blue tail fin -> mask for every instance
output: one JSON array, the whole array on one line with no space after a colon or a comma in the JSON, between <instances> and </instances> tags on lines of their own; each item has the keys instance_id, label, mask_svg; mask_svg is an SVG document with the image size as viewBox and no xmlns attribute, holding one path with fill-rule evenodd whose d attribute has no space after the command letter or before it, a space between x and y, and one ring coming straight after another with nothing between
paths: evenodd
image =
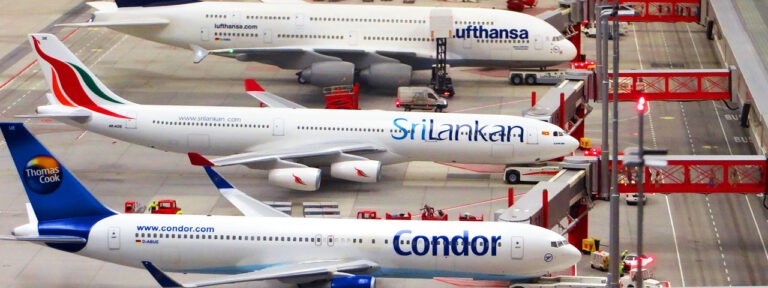
<instances>
[{"instance_id":1,"label":"blue tail fin","mask_svg":"<svg viewBox=\"0 0 768 288\"><path fill-rule=\"evenodd\" d=\"M48 221L63 220L77 218L101 219L117 213L103 205L79 182L77 178L68 171L21 123L9 123L5 122L0 124L1 129L20 177L36 216L40 223ZM42 236L44 231L40 231Z\"/></svg>"}]
</instances>

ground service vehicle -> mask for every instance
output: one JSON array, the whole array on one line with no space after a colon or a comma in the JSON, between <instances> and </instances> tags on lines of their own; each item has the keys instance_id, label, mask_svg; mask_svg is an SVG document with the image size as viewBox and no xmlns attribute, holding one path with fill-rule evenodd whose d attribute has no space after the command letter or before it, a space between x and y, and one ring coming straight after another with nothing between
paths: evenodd
<instances>
[{"instance_id":1,"label":"ground service vehicle","mask_svg":"<svg viewBox=\"0 0 768 288\"><path fill-rule=\"evenodd\" d=\"M635 193L633 194L625 194L626 204L629 205L637 205L640 197L639 198L639 194ZM645 195L644 196L643 194L642 200L645 205L647 198Z\"/></svg>"},{"instance_id":2,"label":"ground service vehicle","mask_svg":"<svg viewBox=\"0 0 768 288\"><path fill-rule=\"evenodd\" d=\"M513 283L508 287L517 288L542 288L549 287L553 288L578 287L606 287L608 282L606 277L574 276L558 276L556 277L540 277L536 281L529 283ZM643 270L643 288L658 288L669 287L669 283L656 280L650 278L650 274L647 270ZM624 288L634 288L636 283L634 276L636 272L631 272L630 274L620 278L619 281L619 287Z\"/></svg>"},{"instance_id":3,"label":"ground service vehicle","mask_svg":"<svg viewBox=\"0 0 768 288\"><path fill-rule=\"evenodd\" d=\"M177 206L176 200L170 199L162 199L158 201L157 209L153 211L150 212L153 214L176 214L182 209Z\"/></svg>"},{"instance_id":4,"label":"ground service vehicle","mask_svg":"<svg viewBox=\"0 0 768 288\"><path fill-rule=\"evenodd\" d=\"M593 38L596 37L597 30L595 26L595 22L592 22L591 24L583 28L582 32L586 35L585 36ZM619 22L619 31L618 31L620 36L626 35L629 29L629 26L627 22ZM609 39L612 39L613 32L612 31L613 26L612 22L609 22L609 29L611 29L609 35Z\"/></svg>"},{"instance_id":5,"label":"ground service vehicle","mask_svg":"<svg viewBox=\"0 0 768 288\"><path fill-rule=\"evenodd\" d=\"M505 181L509 184L515 184L523 182L536 182L549 180L561 170L560 166L552 165L532 165L528 166L511 166L505 168Z\"/></svg>"},{"instance_id":6,"label":"ground service vehicle","mask_svg":"<svg viewBox=\"0 0 768 288\"><path fill-rule=\"evenodd\" d=\"M515 71L510 71L509 76L509 80L512 85L529 85L544 84L553 85L558 83L565 79L566 72L558 70L540 70L542 71L532 70L527 71L525 70L517 70Z\"/></svg>"},{"instance_id":7,"label":"ground service vehicle","mask_svg":"<svg viewBox=\"0 0 768 288\"><path fill-rule=\"evenodd\" d=\"M442 112L448 105L447 100L437 95L435 91L428 87L399 87L398 90L396 103L396 107L403 107L407 111L414 109L429 110L433 110L437 112Z\"/></svg>"}]
</instances>

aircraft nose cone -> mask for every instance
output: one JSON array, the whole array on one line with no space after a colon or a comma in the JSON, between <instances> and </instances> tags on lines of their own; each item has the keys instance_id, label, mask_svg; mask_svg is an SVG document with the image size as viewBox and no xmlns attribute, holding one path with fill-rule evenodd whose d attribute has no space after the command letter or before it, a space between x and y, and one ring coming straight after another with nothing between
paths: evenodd
<instances>
[{"instance_id":1,"label":"aircraft nose cone","mask_svg":"<svg viewBox=\"0 0 768 288\"><path fill-rule=\"evenodd\" d=\"M565 142L566 150L567 148L569 152L572 152L577 149L580 145L579 140L578 140L571 136L567 136L567 140Z\"/></svg>"},{"instance_id":2,"label":"aircraft nose cone","mask_svg":"<svg viewBox=\"0 0 768 288\"><path fill-rule=\"evenodd\" d=\"M573 59L577 56L577 50L575 46L572 42L565 40L567 41L560 41L563 43L563 47L561 47L562 51L562 58L566 60L567 61L569 61ZM574 37L578 37L578 34L577 36Z\"/></svg>"},{"instance_id":3,"label":"aircraft nose cone","mask_svg":"<svg viewBox=\"0 0 768 288\"><path fill-rule=\"evenodd\" d=\"M563 247L565 252L563 256L565 259L564 263L566 263L570 266L576 265L576 264L581 260L582 256L581 252L575 247L574 246L569 244L569 245Z\"/></svg>"}]
</instances>

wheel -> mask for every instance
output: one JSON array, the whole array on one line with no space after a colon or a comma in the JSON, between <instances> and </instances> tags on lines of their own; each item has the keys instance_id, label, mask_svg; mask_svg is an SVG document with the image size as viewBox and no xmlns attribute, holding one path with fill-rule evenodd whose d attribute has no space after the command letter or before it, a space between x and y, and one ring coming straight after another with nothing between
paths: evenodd
<instances>
[{"instance_id":1,"label":"wheel","mask_svg":"<svg viewBox=\"0 0 768 288\"><path fill-rule=\"evenodd\" d=\"M297 82L300 84L307 84L308 82L304 79L303 79L301 75L298 75L297 78Z\"/></svg>"},{"instance_id":2,"label":"wheel","mask_svg":"<svg viewBox=\"0 0 768 288\"><path fill-rule=\"evenodd\" d=\"M505 171L505 179L506 183L511 184L515 184L520 182L520 175L518 171L513 169L510 169Z\"/></svg>"},{"instance_id":3,"label":"wheel","mask_svg":"<svg viewBox=\"0 0 768 288\"><path fill-rule=\"evenodd\" d=\"M537 84L537 80L535 75L528 75L525 77L525 81L526 85L535 85Z\"/></svg>"},{"instance_id":4,"label":"wheel","mask_svg":"<svg viewBox=\"0 0 768 288\"><path fill-rule=\"evenodd\" d=\"M591 265L591 268L596 269L598 268L593 264L589 264Z\"/></svg>"},{"instance_id":5,"label":"wheel","mask_svg":"<svg viewBox=\"0 0 768 288\"><path fill-rule=\"evenodd\" d=\"M441 107L436 107L435 110L437 112L442 112L443 110L443 108Z\"/></svg>"},{"instance_id":6,"label":"wheel","mask_svg":"<svg viewBox=\"0 0 768 288\"><path fill-rule=\"evenodd\" d=\"M521 85L523 82L523 80L522 75L516 74L510 76L510 80L511 84L517 86L517 85Z\"/></svg>"}]
</instances>

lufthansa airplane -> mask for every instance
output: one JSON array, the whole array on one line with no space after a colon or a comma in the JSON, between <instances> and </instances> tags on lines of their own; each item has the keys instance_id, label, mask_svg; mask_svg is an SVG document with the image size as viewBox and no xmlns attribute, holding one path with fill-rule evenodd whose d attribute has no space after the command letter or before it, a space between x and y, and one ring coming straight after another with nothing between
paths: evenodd
<instances>
[{"instance_id":1,"label":"lufthansa airplane","mask_svg":"<svg viewBox=\"0 0 768 288\"><path fill-rule=\"evenodd\" d=\"M302 71L297 73L299 83L309 83L321 87L351 84L357 71L361 81L374 87L390 88L409 85L412 70L430 69L435 62L436 44L433 32L437 29L449 30L451 35L447 44L447 61L453 67L464 66L514 68L553 66L574 59L577 48L554 27L537 17L511 11L473 8L355 5L327 5L311 4L296 0L270 0L263 3L223 2L203 2L196 0L118 0L114 2L93 2L87 3L96 9L91 22L62 24L66 26L91 27L105 27L148 40L193 50L195 63L210 54L231 57L241 61L254 61ZM438 27L437 22L448 23Z\"/></svg>"},{"instance_id":2,"label":"lufthansa airplane","mask_svg":"<svg viewBox=\"0 0 768 288\"><path fill-rule=\"evenodd\" d=\"M244 194L209 167L205 170L220 192L246 216L163 215L155 214L120 214L103 205L20 123L0 123L0 127L30 202L27 206L29 222L12 230L12 235L0 237L4 240L26 241L96 259L127 266L146 268L163 287L195 287L251 281L273 280L319 287L358 288L375 286L375 277L427 278L440 277L457 277L500 280L523 280L566 269L576 264L581 258L580 252L557 233L537 226L505 222L412 221L292 218ZM188 273L229 274L195 283L180 284L162 271Z\"/></svg>"},{"instance_id":3,"label":"lufthansa airplane","mask_svg":"<svg viewBox=\"0 0 768 288\"><path fill-rule=\"evenodd\" d=\"M322 171L316 167L330 167L331 177L365 183L377 182L380 177L380 165L410 161L430 161L489 164L528 163L552 159L572 153L578 146L578 141L550 123L515 116L346 110L308 109L265 91L254 81L249 82L250 93L272 108L151 105L141 105L129 102L113 93L86 68L55 36L48 34L31 34L29 38L52 93L48 94L49 105L37 107L35 115L20 116L50 118L106 136L163 150L185 153L194 151L204 155L227 155L210 161L193 152L193 164L224 166L229 165L245 165L251 168L269 170L269 183L292 189L310 191L318 190Z\"/></svg>"}]
</instances>

